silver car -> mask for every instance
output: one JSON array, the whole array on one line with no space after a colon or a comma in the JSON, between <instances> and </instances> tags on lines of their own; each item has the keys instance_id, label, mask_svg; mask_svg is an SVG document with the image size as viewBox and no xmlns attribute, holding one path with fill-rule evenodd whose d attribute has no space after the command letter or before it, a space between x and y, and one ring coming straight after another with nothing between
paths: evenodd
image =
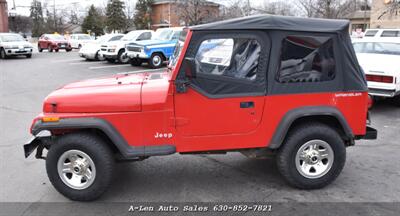
<instances>
[{"instance_id":1,"label":"silver car","mask_svg":"<svg viewBox=\"0 0 400 216\"><path fill-rule=\"evenodd\" d=\"M32 45L24 39L21 35L12 33L0 33L0 58L5 59L9 57L10 56L16 56L23 55L27 57L27 58L31 58L33 49Z\"/></svg>"}]
</instances>

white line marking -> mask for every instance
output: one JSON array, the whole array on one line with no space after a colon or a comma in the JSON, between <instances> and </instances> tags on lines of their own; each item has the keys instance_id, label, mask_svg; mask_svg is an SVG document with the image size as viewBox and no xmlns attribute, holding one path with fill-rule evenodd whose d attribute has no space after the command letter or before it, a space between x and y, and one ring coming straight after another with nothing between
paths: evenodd
<instances>
[{"instance_id":1,"label":"white line marking","mask_svg":"<svg viewBox=\"0 0 400 216\"><path fill-rule=\"evenodd\" d=\"M69 63L69 65L76 65L89 64L93 64L106 65L106 63L102 62L98 62L92 61L94 62L86 61L82 61L84 62Z\"/></svg>"},{"instance_id":2,"label":"white line marking","mask_svg":"<svg viewBox=\"0 0 400 216\"><path fill-rule=\"evenodd\" d=\"M75 59L67 59L59 60L55 60L51 61L54 63L67 62L79 61L84 60L82 58L79 58Z\"/></svg>"},{"instance_id":3,"label":"white line marking","mask_svg":"<svg viewBox=\"0 0 400 216\"><path fill-rule=\"evenodd\" d=\"M126 67L133 67L129 64L124 64L126 65L115 65L103 66L89 67L90 70L98 69L109 68Z\"/></svg>"},{"instance_id":4,"label":"white line marking","mask_svg":"<svg viewBox=\"0 0 400 216\"><path fill-rule=\"evenodd\" d=\"M161 68L159 69L150 69L142 70L134 71L120 72L116 74L131 74L136 73L151 72L156 72L166 70L165 68Z\"/></svg>"}]
</instances>

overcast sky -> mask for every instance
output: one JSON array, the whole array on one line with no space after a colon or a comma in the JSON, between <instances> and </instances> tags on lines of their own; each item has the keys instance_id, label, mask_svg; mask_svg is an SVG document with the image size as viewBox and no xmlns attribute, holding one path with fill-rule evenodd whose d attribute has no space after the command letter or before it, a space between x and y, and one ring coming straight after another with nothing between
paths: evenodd
<instances>
[{"instance_id":1,"label":"overcast sky","mask_svg":"<svg viewBox=\"0 0 400 216\"><path fill-rule=\"evenodd\" d=\"M86 13L86 8L92 4L96 6L100 6L105 7L108 1L109 0L40 0L43 4L47 4L47 8L52 11L53 9L54 2L57 10L65 9L69 10L74 9L81 13ZM14 2L16 7L17 14L28 16L30 14L29 10L32 0L7 0L9 10L13 8ZM121 0L133 7L136 1L137 0ZM230 0L211 0L222 4L227 4ZM261 2L263 0L249 0L253 3Z\"/></svg>"}]
</instances>

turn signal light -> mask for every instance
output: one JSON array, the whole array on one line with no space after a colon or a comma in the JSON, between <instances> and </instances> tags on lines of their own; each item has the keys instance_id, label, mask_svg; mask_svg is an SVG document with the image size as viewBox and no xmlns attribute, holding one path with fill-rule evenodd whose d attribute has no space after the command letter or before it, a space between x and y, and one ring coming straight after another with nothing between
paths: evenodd
<instances>
[{"instance_id":1,"label":"turn signal light","mask_svg":"<svg viewBox=\"0 0 400 216\"><path fill-rule=\"evenodd\" d=\"M44 122L57 122L61 119L58 117L43 117L42 120Z\"/></svg>"},{"instance_id":2,"label":"turn signal light","mask_svg":"<svg viewBox=\"0 0 400 216\"><path fill-rule=\"evenodd\" d=\"M393 83L393 79L394 80L392 76L388 76L374 75L366 75L367 81L379 82L386 83Z\"/></svg>"}]
</instances>

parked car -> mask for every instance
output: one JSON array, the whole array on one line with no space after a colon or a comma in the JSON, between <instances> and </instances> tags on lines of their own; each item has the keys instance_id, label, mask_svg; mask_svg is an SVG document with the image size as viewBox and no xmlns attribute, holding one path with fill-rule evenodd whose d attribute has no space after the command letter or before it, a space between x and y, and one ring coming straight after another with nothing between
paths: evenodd
<instances>
[{"instance_id":1,"label":"parked car","mask_svg":"<svg viewBox=\"0 0 400 216\"><path fill-rule=\"evenodd\" d=\"M369 94L375 97L394 98L395 102L400 106L400 38L396 40L384 38L374 38L368 39L364 39L353 43L354 48L356 52L358 60L366 75L366 78L368 82Z\"/></svg>"},{"instance_id":2,"label":"parked car","mask_svg":"<svg viewBox=\"0 0 400 216\"><path fill-rule=\"evenodd\" d=\"M369 38L373 37L375 38L386 37L399 38L400 36L400 29L367 29L364 35L364 37Z\"/></svg>"},{"instance_id":3,"label":"parked car","mask_svg":"<svg viewBox=\"0 0 400 216\"><path fill-rule=\"evenodd\" d=\"M127 50L126 54L129 58L130 63L134 66L140 66L144 62L148 62L149 66L153 68L159 68L162 66L163 62L167 61L174 52L175 45L178 41L181 34L183 28L177 27L175 28L162 28L157 30L154 37L150 40L136 41L128 44L126 50Z\"/></svg>"},{"instance_id":4,"label":"parked car","mask_svg":"<svg viewBox=\"0 0 400 216\"><path fill-rule=\"evenodd\" d=\"M31 132L34 136L24 147L26 158L36 149L36 157L45 159L47 172L50 181L59 192L70 199L84 201L96 199L112 184L115 161L127 160L138 161L154 156L170 155L175 153L192 154L239 152L252 158L276 155L278 169L289 184L297 188L306 189L322 188L335 180L343 169L346 158L346 147L354 145L356 139L376 139L377 131L368 125L368 89L364 74L358 64L348 32L349 21L261 15L195 26L185 30L187 36L183 47L177 42L172 62L164 71L118 74L108 77L87 80L67 85L51 93L44 101L43 112L32 121ZM202 51L212 43L217 44L222 39L231 39L231 51L229 64L210 65L214 61L207 61L207 66L201 61ZM48 150L46 157L42 156L44 148Z\"/></svg>"},{"instance_id":5,"label":"parked car","mask_svg":"<svg viewBox=\"0 0 400 216\"><path fill-rule=\"evenodd\" d=\"M38 41L38 51L41 52L45 49L46 49L50 52L54 51L53 50L57 52L62 49L67 50L65 51L70 52L72 49L71 45L63 36L56 34L45 34L41 36Z\"/></svg>"},{"instance_id":6,"label":"parked car","mask_svg":"<svg viewBox=\"0 0 400 216\"><path fill-rule=\"evenodd\" d=\"M94 41L94 38L87 34L71 34L70 37L69 41L71 45L72 48L76 48L78 49L82 48L85 44L90 43Z\"/></svg>"},{"instance_id":7,"label":"parked car","mask_svg":"<svg viewBox=\"0 0 400 216\"><path fill-rule=\"evenodd\" d=\"M121 40L120 39L125 35L121 34L108 34L100 37L94 41L90 43L85 44L79 51L79 56L86 59L87 60L104 60L104 59L99 53L101 48L101 44L109 42Z\"/></svg>"},{"instance_id":8,"label":"parked car","mask_svg":"<svg viewBox=\"0 0 400 216\"><path fill-rule=\"evenodd\" d=\"M21 35L12 33L0 33L0 59L5 59L9 57L10 56L18 56L23 55L27 57L27 58L31 58L33 49L32 45L24 39Z\"/></svg>"},{"instance_id":9,"label":"parked car","mask_svg":"<svg viewBox=\"0 0 400 216\"><path fill-rule=\"evenodd\" d=\"M117 61L120 63L128 63L129 59L124 54L126 50L125 48L126 44L131 43L129 42L136 41L147 40L151 38L153 34L153 31L149 30L135 30L137 31L132 31L127 34L119 40L117 41L108 42L101 45L101 49L100 53L108 62L113 63Z\"/></svg>"}]
</instances>

